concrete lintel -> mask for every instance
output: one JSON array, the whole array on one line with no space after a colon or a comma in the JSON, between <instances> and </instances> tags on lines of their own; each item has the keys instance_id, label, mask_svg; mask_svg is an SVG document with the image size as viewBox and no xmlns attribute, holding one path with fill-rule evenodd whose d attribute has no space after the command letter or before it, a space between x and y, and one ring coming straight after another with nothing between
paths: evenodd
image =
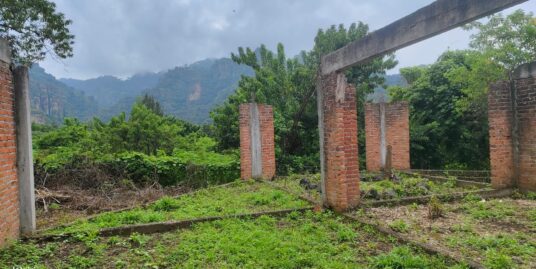
<instances>
[{"instance_id":1,"label":"concrete lintel","mask_svg":"<svg viewBox=\"0 0 536 269\"><path fill-rule=\"evenodd\" d=\"M17 136L17 171L19 186L20 220L20 227L22 235L34 232L36 228L35 203L34 178L32 154L32 145L30 109L29 82L28 67L22 66L17 66L13 72L13 76L15 95L16 132Z\"/></svg>"},{"instance_id":2,"label":"concrete lintel","mask_svg":"<svg viewBox=\"0 0 536 269\"><path fill-rule=\"evenodd\" d=\"M369 34L363 38L353 42L323 57L321 61L321 72L324 76L329 73L346 69L352 66L370 61L375 57L383 55L426 39L480 18L497 12L528 0L437 0L429 5L378 30Z\"/></svg>"},{"instance_id":3,"label":"concrete lintel","mask_svg":"<svg viewBox=\"0 0 536 269\"><path fill-rule=\"evenodd\" d=\"M527 63L520 66L515 69L513 73L513 78L516 79L523 79L531 77L536 77L536 62L530 62L532 63Z\"/></svg>"},{"instance_id":4,"label":"concrete lintel","mask_svg":"<svg viewBox=\"0 0 536 269\"><path fill-rule=\"evenodd\" d=\"M9 44L7 39L1 38L0 39L0 61L6 62L7 63L11 63L11 52Z\"/></svg>"}]
</instances>

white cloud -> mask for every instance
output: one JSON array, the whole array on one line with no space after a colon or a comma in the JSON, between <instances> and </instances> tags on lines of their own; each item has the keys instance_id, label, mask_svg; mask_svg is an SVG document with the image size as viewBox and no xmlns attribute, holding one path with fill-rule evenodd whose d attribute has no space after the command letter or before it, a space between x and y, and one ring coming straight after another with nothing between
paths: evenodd
<instances>
[{"instance_id":1,"label":"white cloud","mask_svg":"<svg viewBox=\"0 0 536 269\"><path fill-rule=\"evenodd\" d=\"M265 43L269 48L274 48L278 42L283 43L289 56L312 47L314 37L319 28L326 28L333 24L349 24L360 20L370 25L371 30L375 30L432 2L432 0L416 0L412 1L392 0L334 0L330 1L314 0L283 0L261 1L239 0L216 1L210 0L113 0L55 0L59 10L74 22L71 29L76 36L75 57L58 62L50 58L41 64L46 70L58 77L86 78L104 75L128 76L138 72L163 70L211 57L227 57L240 46L255 47ZM433 62L447 48L455 49L467 47L469 33L457 29L397 52L401 67ZM534 0L516 7L535 12L536 8Z\"/></svg>"}]
</instances>

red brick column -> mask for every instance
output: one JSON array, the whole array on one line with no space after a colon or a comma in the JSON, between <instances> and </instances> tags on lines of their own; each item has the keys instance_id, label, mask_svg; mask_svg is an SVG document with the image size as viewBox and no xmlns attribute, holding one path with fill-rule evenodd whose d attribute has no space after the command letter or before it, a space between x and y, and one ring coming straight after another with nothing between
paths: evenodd
<instances>
[{"instance_id":1,"label":"red brick column","mask_svg":"<svg viewBox=\"0 0 536 269\"><path fill-rule=\"evenodd\" d=\"M367 171L380 171L382 167L381 163L380 142L380 112L379 105L374 103L365 103L365 122L366 162L366 167Z\"/></svg>"},{"instance_id":2,"label":"red brick column","mask_svg":"<svg viewBox=\"0 0 536 269\"><path fill-rule=\"evenodd\" d=\"M522 190L536 191L536 70L536 62L522 65L515 70L512 76L512 81L498 82L490 86L488 97L488 108L490 143L491 180L494 188L502 188L516 186Z\"/></svg>"},{"instance_id":3,"label":"red brick column","mask_svg":"<svg viewBox=\"0 0 536 269\"><path fill-rule=\"evenodd\" d=\"M405 170L410 169L410 147L409 124L409 107L407 102L401 101L402 102L383 103L385 110L385 147L391 145L392 149L392 168L400 170ZM379 171L382 169L381 154L381 121L380 104L374 103L365 103L365 122L366 144L366 162L368 171Z\"/></svg>"},{"instance_id":4,"label":"red brick column","mask_svg":"<svg viewBox=\"0 0 536 269\"><path fill-rule=\"evenodd\" d=\"M241 177L243 179L248 179L252 178L251 155L250 129L250 113L249 104L241 104L239 107L239 120L240 142L240 155Z\"/></svg>"},{"instance_id":5,"label":"red brick column","mask_svg":"<svg viewBox=\"0 0 536 269\"><path fill-rule=\"evenodd\" d=\"M261 143L262 153L262 172L263 178L270 179L274 178L276 174L275 148L274 133L273 111L272 106L260 104L257 104L260 118Z\"/></svg>"},{"instance_id":6,"label":"red brick column","mask_svg":"<svg viewBox=\"0 0 536 269\"><path fill-rule=\"evenodd\" d=\"M354 87L348 84L343 73L337 74L333 73L322 77L318 88L319 122L321 153L322 179L323 185L323 200L326 205L338 211L344 211L359 204L359 176L357 130L357 116L355 90Z\"/></svg>"},{"instance_id":7,"label":"red brick column","mask_svg":"<svg viewBox=\"0 0 536 269\"><path fill-rule=\"evenodd\" d=\"M274 177L276 171L274 133L273 112L272 106L253 103L239 105L240 133L241 169L241 179L250 179L254 177L261 177L265 179L270 179ZM260 158L256 159L254 149L256 146L260 152ZM258 165L260 169L260 175L254 175L255 165Z\"/></svg>"},{"instance_id":8,"label":"red brick column","mask_svg":"<svg viewBox=\"0 0 536 269\"><path fill-rule=\"evenodd\" d=\"M5 51L6 44L0 44L0 246L4 244L6 240L18 238L19 232L19 207L18 186L16 164L16 139L14 97L14 90L9 58Z\"/></svg>"},{"instance_id":9,"label":"red brick column","mask_svg":"<svg viewBox=\"0 0 536 269\"><path fill-rule=\"evenodd\" d=\"M516 93L516 113L519 144L518 155L519 153L518 162L519 160L518 169L519 169L517 186L522 190L527 190L536 191L536 79L536 62L523 65L517 68L514 74Z\"/></svg>"},{"instance_id":10,"label":"red brick column","mask_svg":"<svg viewBox=\"0 0 536 269\"><path fill-rule=\"evenodd\" d=\"M512 124L513 118L510 87L510 83L505 81L496 83L491 85L488 92L488 110L489 132L490 155L491 175L491 181L494 188L501 188L510 187L515 185L514 178L514 159L512 135Z\"/></svg>"}]
</instances>

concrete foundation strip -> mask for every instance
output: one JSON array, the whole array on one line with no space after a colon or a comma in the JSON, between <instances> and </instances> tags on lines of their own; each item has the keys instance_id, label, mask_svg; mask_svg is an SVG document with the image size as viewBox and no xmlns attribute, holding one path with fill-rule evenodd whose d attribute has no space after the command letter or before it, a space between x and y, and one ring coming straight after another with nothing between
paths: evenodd
<instances>
[{"instance_id":1,"label":"concrete foundation strip","mask_svg":"<svg viewBox=\"0 0 536 269\"><path fill-rule=\"evenodd\" d=\"M498 198L510 196L514 193L514 189L502 189L500 190L482 190L463 192L451 193L449 194L431 195L410 197L386 200L368 201L363 202L360 206L368 207L391 206L397 206L411 204L415 203L418 204L428 203L433 196L443 201L453 201L462 199L468 195L477 195L483 198Z\"/></svg>"},{"instance_id":2,"label":"concrete foundation strip","mask_svg":"<svg viewBox=\"0 0 536 269\"><path fill-rule=\"evenodd\" d=\"M421 174L417 172L404 171L400 171L403 173L414 176L418 176L423 177L430 180L437 181L446 182L444 181L451 180L447 177L431 175ZM491 185L490 183L480 182L478 182L466 180L455 179L456 184L459 186L469 186L486 187L490 187Z\"/></svg>"},{"instance_id":3,"label":"concrete foundation strip","mask_svg":"<svg viewBox=\"0 0 536 269\"><path fill-rule=\"evenodd\" d=\"M33 234L42 234L53 229L64 228L75 224L80 221L89 221L104 213L118 213L138 208L138 207L142 208L146 208L157 201L153 201L145 204L131 206L119 209L107 211L104 211L90 215L85 217L79 218L76 220L50 228L42 229L38 230ZM190 192L188 192L173 196L172 198L178 198L185 195L192 195L201 191L217 188L228 187L241 182L239 181L234 181L232 182L222 184L210 186L205 188L201 188Z\"/></svg>"},{"instance_id":4,"label":"concrete foundation strip","mask_svg":"<svg viewBox=\"0 0 536 269\"><path fill-rule=\"evenodd\" d=\"M430 254L437 255L441 255L449 258L457 262L467 264L470 268L479 269L484 269L485 267L479 263L475 261L468 259L457 253L451 251L447 249L432 245L427 243L421 242L416 241L409 237L403 234L397 232L387 227L369 220L359 218L348 213L341 214L348 219L359 222L359 223L373 227L377 230L387 235L395 237L399 242L405 243L422 249Z\"/></svg>"},{"instance_id":5,"label":"concrete foundation strip","mask_svg":"<svg viewBox=\"0 0 536 269\"><path fill-rule=\"evenodd\" d=\"M183 220L142 224L138 224L109 228L100 229L97 233L98 236L108 237L109 236L126 236L135 233L145 234L160 233L172 231L179 229L189 228L195 224L205 222L228 219L242 219L257 218L261 216L267 216L282 217L293 212L298 212L302 213L314 209L314 207L301 207L303 208L298 208L270 211L257 212L253 213L236 214L224 216L214 216ZM65 233L67 234L51 235L35 235L21 238L22 240L27 241L31 240L37 242L49 242L63 240L74 236L77 233Z\"/></svg>"}]
</instances>

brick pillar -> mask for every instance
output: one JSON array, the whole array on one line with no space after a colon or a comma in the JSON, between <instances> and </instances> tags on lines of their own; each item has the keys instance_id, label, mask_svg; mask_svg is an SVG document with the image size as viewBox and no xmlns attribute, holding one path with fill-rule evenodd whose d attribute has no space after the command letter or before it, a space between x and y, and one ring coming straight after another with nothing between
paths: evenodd
<instances>
[{"instance_id":1,"label":"brick pillar","mask_svg":"<svg viewBox=\"0 0 536 269\"><path fill-rule=\"evenodd\" d=\"M536 191L536 79L536 62L523 65L517 68L514 74L516 93L516 113L519 145L518 148L519 160L518 169L518 180L517 185L522 190L527 190Z\"/></svg>"},{"instance_id":2,"label":"brick pillar","mask_svg":"<svg viewBox=\"0 0 536 269\"><path fill-rule=\"evenodd\" d=\"M241 171L241 179L259 178L270 179L274 177L276 169L275 158L274 130L273 117L273 111L271 106L253 103L241 104L239 108L240 132Z\"/></svg>"},{"instance_id":3,"label":"brick pillar","mask_svg":"<svg viewBox=\"0 0 536 269\"><path fill-rule=\"evenodd\" d=\"M317 90L319 121L322 178L323 198L324 204L338 211L344 211L359 204L359 176L357 130L357 116L355 90L353 86L347 83L344 74L340 73L332 73L332 74L321 77Z\"/></svg>"},{"instance_id":4,"label":"brick pillar","mask_svg":"<svg viewBox=\"0 0 536 269\"><path fill-rule=\"evenodd\" d=\"M15 117L13 77L10 67L10 51L6 40L0 39L0 246L10 239L14 239L18 237L20 224L19 217L19 195L16 163L17 159L16 152L16 136Z\"/></svg>"},{"instance_id":5,"label":"brick pillar","mask_svg":"<svg viewBox=\"0 0 536 269\"><path fill-rule=\"evenodd\" d=\"M511 187L515 185L514 178L514 159L512 135L512 127L513 116L511 98L510 83L506 81L502 81L491 85L488 92L488 110L489 132L490 155L491 175L491 181L494 188L500 188Z\"/></svg>"},{"instance_id":6,"label":"brick pillar","mask_svg":"<svg viewBox=\"0 0 536 269\"><path fill-rule=\"evenodd\" d=\"M401 101L402 102L382 103L365 103L365 122L366 144L366 162L368 171L379 171L383 169L385 165L386 148L390 145L392 148L392 169L405 170L410 169L410 147L409 124L409 107L407 102Z\"/></svg>"},{"instance_id":7,"label":"brick pillar","mask_svg":"<svg viewBox=\"0 0 536 269\"><path fill-rule=\"evenodd\" d=\"M536 62L522 65L515 70L512 76L512 81L502 81L491 85L488 94L488 109L490 145L491 182L494 188L501 188L517 186L520 190L527 190L536 191L536 70Z\"/></svg>"}]
</instances>

